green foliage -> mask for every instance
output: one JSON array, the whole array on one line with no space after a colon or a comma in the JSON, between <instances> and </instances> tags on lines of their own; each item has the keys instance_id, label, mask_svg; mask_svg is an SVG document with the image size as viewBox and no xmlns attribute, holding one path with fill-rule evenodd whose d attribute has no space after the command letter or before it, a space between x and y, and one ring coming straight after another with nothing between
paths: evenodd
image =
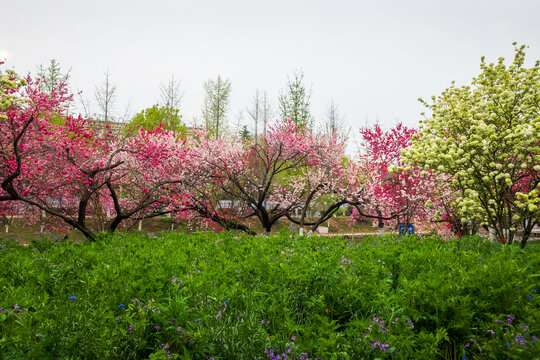
<instances>
[{"instance_id":1,"label":"green foliage","mask_svg":"<svg viewBox=\"0 0 540 360\"><path fill-rule=\"evenodd\" d=\"M185 125L182 124L181 117L178 109L174 109L167 106L161 106L156 104L149 108L143 110L135 115L128 124L128 128L132 131L136 130L142 127L147 130L153 130L160 126L161 126L166 130L170 130L180 132L185 134Z\"/></svg>"},{"instance_id":2,"label":"green foliage","mask_svg":"<svg viewBox=\"0 0 540 360\"><path fill-rule=\"evenodd\" d=\"M7 119L7 115L4 113L12 106L22 106L25 100L13 94L13 91L19 87L28 85L25 79L19 77L17 73L12 70L7 70L3 73L0 73L0 119Z\"/></svg>"},{"instance_id":3,"label":"green foliage","mask_svg":"<svg viewBox=\"0 0 540 360\"><path fill-rule=\"evenodd\" d=\"M31 358L168 359L264 359L271 353L278 355L289 350L299 358L343 359L384 359L397 358L434 359L447 357L533 359L540 350L538 340L540 319L537 269L540 265L539 247L519 248L489 244L476 237L445 242L437 238L395 237L371 237L360 241L335 238L295 237L285 233L276 237L236 237L231 233L185 235L171 234L151 237L137 235L105 237L97 243L74 244L63 241L37 242L26 248L3 242L0 247L0 353L2 358Z\"/></svg>"},{"instance_id":4,"label":"green foliage","mask_svg":"<svg viewBox=\"0 0 540 360\"><path fill-rule=\"evenodd\" d=\"M202 117L204 122L210 133L219 137L223 135L227 130L227 114L229 110L230 103L231 83L230 79L223 79L219 74L215 81L210 79L204 82L203 87L205 91L204 108L203 106Z\"/></svg>"},{"instance_id":5,"label":"green foliage","mask_svg":"<svg viewBox=\"0 0 540 360\"><path fill-rule=\"evenodd\" d=\"M43 64L38 66L37 77L44 80L43 86L45 92L49 94L54 91L58 89L58 84L63 83L67 83L69 80L71 69L64 73L60 64L56 59L51 59L48 67L46 69Z\"/></svg>"},{"instance_id":6,"label":"green foliage","mask_svg":"<svg viewBox=\"0 0 540 360\"><path fill-rule=\"evenodd\" d=\"M240 131L239 130L239 135L242 140L249 140L251 138L251 134L249 130L247 129L247 125L244 125Z\"/></svg>"},{"instance_id":7,"label":"green foliage","mask_svg":"<svg viewBox=\"0 0 540 360\"><path fill-rule=\"evenodd\" d=\"M279 108L281 119L291 119L295 125L302 127L311 127L313 122L312 115L310 109L310 104L311 90L307 91L303 82L304 74L300 71L294 73L294 79L287 78L287 87L279 94Z\"/></svg>"},{"instance_id":8,"label":"green foliage","mask_svg":"<svg viewBox=\"0 0 540 360\"><path fill-rule=\"evenodd\" d=\"M525 68L525 45L515 49L515 55L512 65L504 65L504 59L500 58L497 64L481 62L481 74L472 80L472 85L459 87L452 85L430 104L421 100L433 114L423 123L417 138L405 153L405 157L408 161L449 176L453 187L457 190L456 206L464 223L470 220L496 229L498 238L505 238L511 243L515 232L520 228L530 230L535 222L540 221L540 78L540 61L530 68Z\"/></svg>"}]
</instances>

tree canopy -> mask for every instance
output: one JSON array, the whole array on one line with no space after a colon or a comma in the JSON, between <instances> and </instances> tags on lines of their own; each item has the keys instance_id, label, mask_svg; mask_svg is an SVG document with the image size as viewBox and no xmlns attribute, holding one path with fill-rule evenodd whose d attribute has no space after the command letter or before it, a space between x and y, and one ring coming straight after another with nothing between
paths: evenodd
<instances>
[{"instance_id":1,"label":"tree canopy","mask_svg":"<svg viewBox=\"0 0 540 360\"><path fill-rule=\"evenodd\" d=\"M281 118L286 120L291 119L296 126L303 127L311 127L313 121L310 106L311 90L306 90L304 83L304 75L302 71L297 71L292 79L288 77L286 86L279 95L279 109Z\"/></svg>"},{"instance_id":2,"label":"tree canopy","mask_svg":"<svg viewBox=\"0 0 540 360\"><path fill-rule=\"evenodd\" d=\"M434 97L431 104L421 100L432 113L422 124L418 135L410 148L404 152L409 162L451 176L451 184L458 193L456 203L463 222L478 221L484 226L494 228L498 237L512 243L517 229L523 230L522 246L524 246L533 226L540 222L539 198L540 166L540 65L538 60L532 68L525 68L525 46L515 47L515 56L511 65L506 66L502 57L495 63L486 63L483 57L480 66L482 73L473 79L470 86L457 87L453 84L438 97Z\"/></svg>"},{"instance_id":3,"label":"tree canopy","mask_svg":"<svg viewBox=\"0 0 540 360\"><path fill-rule=\"evenodd\" d=\"M226 132L228 126L227 121L227 114L229 110L230 101L231 85L230 79L223 79L219 74L216 80L207 80L203 85L205 92L204 104L202 114L204 122L210 133L220 137Z\"/></svg>"},{"instance_id":4,"label":"tree canopy","mask_svg":"<svg viewBox=\"0 0 540 360\"><path fill-rule=\"evenodd\" d=\"M132 130L136 130L142 127L144 130L153 130L161 126L163 129L185 133L185 125L182 124L182 120L178 109L174 109L167 106L161 106L157 104L142 110L133 117L128 124L128 128Z\"/></svg>"}]
</instances>

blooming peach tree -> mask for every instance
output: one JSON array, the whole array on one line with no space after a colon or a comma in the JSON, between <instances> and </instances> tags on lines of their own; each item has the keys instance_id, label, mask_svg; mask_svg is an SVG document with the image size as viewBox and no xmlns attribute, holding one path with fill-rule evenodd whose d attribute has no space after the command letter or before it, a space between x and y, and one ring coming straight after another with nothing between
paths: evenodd
<instances>
[{"instance_id":1,"label":"blooming peach tree","mask_svg":"<svg viewBox=\"0 0 540 360\"><path fill-rule=\"evenodd\" d=\"M88 128L84 119L64 116L65 104L68 99L65 83L58 84L50 91L45 93L43 80L21 79L10 71L1 77L0 139L1 159L0 178L1 184L0 199L4 213L17 211L37 218L44 213L56 220L56 225L64 230L77 229L89 240L95 240L98 232L105 231L114 232L120 223L129 219L140 219L159 215L169 212L172 199L178 192L178 187L185 175L185 167L189 151L174 133L164 131L160 128L153 131L141 130L132 136L124 137L109 131L101 136ZM65 120L58 124L50 121L59 117ZM15 206L14 202L26 204Z\"/></svg>"},{"instance_id":2,"label":"blooming peach tree","mask_svg":"<svg viewBox=\"0 0 540 360\"><path fill-rule=\"evenodd\" d=\"M318 135L313 138L315 151L312 156L314 160L313 164L291 174L286 187L282 187L273 197L284 203L293 204L291 210L300 210L296 217L290 210L287 214L287 218L293 223L298 224L302 233L304 225L309 227L308 235L315 231L322 223L328 220L343 206L359 206L366 203L365 193L365 187L369 179L365 169L360 162L347 158L345 152L345 142L343 138L335 134L330 136Z\"/></svg>"},{"instance_id":3,"label":"blooming peach tree","mask_svg":"<svg viewBox=\"0 0 540 360\"><path fill-rule=\"evenodd\" d=\"M399 223L409 224L420 220L433 221L442 220L436 213L441 210L441 205L446 203L450 200L439 191L441 179L436 177L431 171L425 171L421 168L403 163L401 151L411 145L412 136L417 132L400 123L386 132L378 125L368 128L360 129L361 140L360 159L364 172L370 175L364 190L366 200L362 206L355 206L353 213L353 222L365 219L372 219L376 220L380 228L386 227L397 228Z\"/></svg>"},{"instance_id":4,"label":"blooming peach tree","mask_svg":"<svg viewBox=\"0 0 540 360\"><path fill-rule=\"evenodd\" d=\"M58 127L45 151L40 154L39 160L41 165L37 177L26 179L32 183L40 186L33 186L38 191L30 191L23 197L24 201L44 211L83 233L90 240L95 240L97 232L103 231L114 232L121 223L127 220L137 220L162 215L170 212L170 206L186 173L185 166L189 151L174 134L158 129L154 131L140 130L136 135L125 138L110 132L101 137L86 128L84 120L67 118L66 125Z\"/></svg>"},{"instance_id":5,"label":"blooming peach tree","mask_svg":"<svg viewBox=\"0 0 540 360\"><path fill-rule=\"evenodd\" d=\"M288 215L291 210L302 205L301 201L309 197L305 178L317 179L318 185L313 186L317 197L325 185L321 183L321 174L328 174L329 168L319 173L322 164L333 164L339 173L342 159L339 144L320 135L313 134L310 130L296 126L290 121L283 121L270 128L265 136L255 140L242 141L233 137L217 137L202 131L197 132L191 145L193 160L185 194L181 200L181 207L186 208L202 217L210 220L226 229L236 229L254 233L250 228L243 223L246 219L254 217L258 219L265 233L269 233L273 225L280 219ZM336 145L336 149L331 149L330 144ZM335 150L340 154L336 158Z\"/></svg>"},{"instance_id":6,"label":"blooming peach tree","mask_svg":"<svg viewBox=\"0 0 540 360\"><path fill-rule=\"evenodd\" d=\"M540 62L529 68L525 67L525 46L515 47L515 56L511 65L506 66L502 57L495 63L487 64L482 57L480 76L473 78L471 86L457 87L453 84L430 103L421 100L432 113L423 123L412 145L403 152L408 162L450 177L452 186L457 195L456 204L463 223L475 221L494 230L499 238L511 245L518 230L522 234L521 246L524 247L534 225L538 225L540 218L540 198L539 194L540 170Z\"/></svg>"},{"instance_id":7,"label":"blooming peach tree","mask_svg":"<svg viewBox=\"0 0 540 360\"><path fill-rule=\"evenodd\" d=\"M50 93L45 93L43 89L43 82L39 80L34 80L29 77L25 79L21 78L13 71L8 70L4 73L0 72L0 201L10 201L19 200L21 193L17 189L19 180L27 174L35 169L33 159L39 152L40 146L50 133L48 119L59 114L63 114L65 110L64 104L71 98L67 92L67 87L65 83L59 84Z\"/></svg>"}]
</instances>

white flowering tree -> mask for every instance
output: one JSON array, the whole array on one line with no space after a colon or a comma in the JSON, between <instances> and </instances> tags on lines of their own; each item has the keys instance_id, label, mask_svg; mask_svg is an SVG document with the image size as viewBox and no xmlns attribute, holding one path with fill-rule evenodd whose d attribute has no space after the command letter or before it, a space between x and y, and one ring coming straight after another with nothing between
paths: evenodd
<instances>
[{"instance_id":1,"label":"white flowering tree","mask_svg":"<svg viewBox=\"0 0 540 360\"><path fill-rule=\"evenodd\" d=\"M521 247L524 247L533 227L540 222L540 200L539 193L540 171L540 61L530 68L524 67L525 55L525 46L515 48L514 62L506 67L503 57L495 64L481 60L481 74L473 80L470 86L457 87L453 84L438 97L433 96L431 105L420 99L432 113L423 123L411 147L405 150L404 155L407 161L452 177L451 183L457 194L456 206L462 218L462 222L477 221L485 227L494 228L498 238L509 244L513 242L517 231L522 233Z\"/></svg>"}]
</instances>

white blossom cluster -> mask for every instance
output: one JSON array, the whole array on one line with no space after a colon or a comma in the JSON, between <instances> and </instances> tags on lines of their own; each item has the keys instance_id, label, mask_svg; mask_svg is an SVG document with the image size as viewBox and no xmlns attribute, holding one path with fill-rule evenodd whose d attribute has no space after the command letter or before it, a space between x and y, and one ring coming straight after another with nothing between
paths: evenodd
<instances>
[{"instance_id":1,"label":"white blossom cluster","mask_svg":"<svg viewBox=\"0 0 540 360\"><path fill-rule=\"evenodd\" d=\"M458 193L456 204L463 221L477 220L482 224L495 228L501 237L513 236L516 229L524 229L540 221L540 199L539 195L540 167L540 65L538 61L532 68L524 68L525 46L516 47L513 63L507 67L501 57L497 64L481 62L481 74L473 80L470 86L455 87L454 83L438 97L432 97L432 104L420 99L433 114L421 124L420 130L411 147L404 151L405 161L451 176L450 184Z\"/></svg>"}]
</instances>

